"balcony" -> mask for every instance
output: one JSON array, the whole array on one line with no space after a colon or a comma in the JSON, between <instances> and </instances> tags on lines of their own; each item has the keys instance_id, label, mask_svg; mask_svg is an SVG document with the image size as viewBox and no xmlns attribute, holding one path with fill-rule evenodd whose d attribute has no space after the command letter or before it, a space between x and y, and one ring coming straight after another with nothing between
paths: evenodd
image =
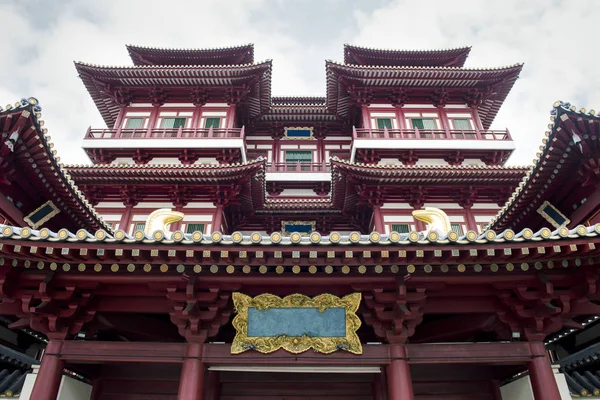
<instances>
[{"instance_id":1,"label":"balcony","mask_svg":"<svg viewBox=\"0 0 600 400\"><path fill-rule=\"evenodd\" d=\"M108 162L117 158L133 158L137 163L156 158L167 159L163 162L177 162L177 159L193 163L197 159L202 158L215 159L228 163L246 161L245 140L245 128L164 128L142 129L88 129L84 138L82 147L95 162Z\"/></svg>"},{"instance_id":2,"label":"balcony","mask_svg":"<svg viewBox=\"0 0 600 400\"><path fill-rule=\"evenodd\" d=\"M508 130L441 130L353 128L353 139L351 161L357 161L357 152L364 154L368 152L373 155L373 159L382 158L397 158L408 152L413 159L444 159L451 154L455 156L460 152L460 157L481 159L490 164L501 164L516 147Z\"/></svg>"},{"instance_id":3,"label":"balcony","mask_svg":"<svg viewBox=\"0 0 600 400\"><path fill-rule=\"evenodd\" d=\"M272 162L267 164L266 169L266 181L319 182L323 181L327 182L331 180L330 169L330 165L324 162L322 163L296 162L289 163L287 162Z\"/></svg>"},{"instance_id":4,"label":"balcony","mask_svg":"<svg viewBox=\"0 0 600 400\"><path fill-rule=\"evenodd\" d=\"M244 139L244 127L240 128L167 128L141 129L93 129L89 127L84 139L172 139L176 138L185 139Z\"/></svg>"}]
</instances>

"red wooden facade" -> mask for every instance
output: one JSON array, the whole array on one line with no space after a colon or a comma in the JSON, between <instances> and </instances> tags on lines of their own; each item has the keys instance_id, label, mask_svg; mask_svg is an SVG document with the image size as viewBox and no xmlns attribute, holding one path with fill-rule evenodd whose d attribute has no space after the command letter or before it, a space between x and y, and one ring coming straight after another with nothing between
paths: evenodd
<instances>
[{"instance_id":1,"label":"red wooden facade","mask_svg":"<svg viewBox=\"0 0 600 400\"><path fill-rule=\"evenodd\" d=\"M552 126L533 167L503 167L513 148L508 130L490 130L490 124L521 70L521 65L490 70L462 68L470 48L440 51L383 51L346 46L346 64L327 63L327 94L324 98L270 97L271 62L253 64L252 45L227 49L179 50L128 47L135 67L99 67L78 63L76 68L108 126L87 130L84 147L95 165L62 165L46 132L37 99L23 100L0 112L0 313L14 330L31 329L49 338L32 399L55 399L64 366L90 380L94 399L377 399L499 400L501 384L528 370L536 399L560 399L543 340L568 329L582 329L589 316L599 315L600 225L595 225L600 202L596 173L600 117L558 102L553 109ZM234 292L308 295L361 293L361 355L278 352L230 354ZM160 231L147 235L138 227L158 207L184 212L185 218L171 227L172 237ZM412 211L426 207L444 208L452 224L452 233L424 233L426 224L412 218ZM50 199L60 212L33 230L25 219ZM555 227L536 210L547 201L571 222ZM315 228L303 235L284 230L290 221Z\"/></svg>"}]
</instances>

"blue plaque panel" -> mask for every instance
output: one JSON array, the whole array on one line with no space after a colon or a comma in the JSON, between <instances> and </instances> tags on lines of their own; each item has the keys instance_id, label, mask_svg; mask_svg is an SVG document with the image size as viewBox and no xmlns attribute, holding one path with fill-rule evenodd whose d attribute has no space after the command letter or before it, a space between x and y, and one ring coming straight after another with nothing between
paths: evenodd
<instances>
[{"instance_id":1,"label":"blue plaque panel","mask_svg":"<svg viewBox=\"0 0 600 400\"><path fill-rule=\"evenodd\" d=\"M346 337L346 308L329 308L322 312L315 308L273 308L265 310L259 310L253 307L248 307L248 337L272 337L284 335L294 337L298 337L305 335L312 337Z\"/></svg>"}]
</instances>

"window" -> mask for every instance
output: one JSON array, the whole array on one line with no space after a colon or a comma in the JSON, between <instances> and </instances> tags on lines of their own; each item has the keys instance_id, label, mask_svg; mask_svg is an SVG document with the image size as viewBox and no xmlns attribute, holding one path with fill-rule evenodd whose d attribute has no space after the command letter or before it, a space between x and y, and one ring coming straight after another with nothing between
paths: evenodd
<instances>
[{"instance_id":1,"label":"window","mask_svg":"<svg viewBox=\"0 0 600 400\"><path fill-rule=\"evenodd\" d=\"M139 231L144 231L145 227L145 223L135 223L134 228L134 232Z\"/></svg>"},{"instance_id":2,"label":"window","mask_svg":"<svg viewBox=\"0 0 600 400\"><path fill-rule=\"evenodd\" d=\"M186 229L186 233L192 233L196 231L198 231L202 233L204 233L204 224L202 223L190 223L192 224L187 224Z\"/></svg>"},{"instance_id":3,"label":"window","mask_svg":"<svg viewBox=\"0 0 600 400\"><path fill-rule=\"evenodd\" d=\"M434 119L428 118L413 118L412 121L413 128L427 130L433 130L437 129Z\"/></svg>"},{"instance_id":4,"label":"window","mask_svg":"<svg viewBox=\"0 0 600 400\"><path fill-rule=\"evenodd\" d=\"M221 118L206 118L205 121L205 128L211 128L216 129L220 128Z\"/></svg>"},{"instance_id":5,"label":"window","mask_svg":"<svg viewBox=\"0 0 600 400\"><path fill-rule=\"evenodd\" d=\"M460 236L458 237L463 236L463 230L461 224L451 223L451 230L457 233Z\"/></svg>"},{"instance_id":6,"label":"window","mask_svg":"<svg viewBox=\"0 0 600 400\"><path fill-rule=\"evenodd\" d=\"M143 128L144 118L128 118L125 127L127 129L138 129Z\"/></svg>"},{"instance_id":7,"label":"window","mask_svg":"<svg viewBox=\"0 0 600 400\"><path fill-rule=\"evenodd\" d=\"M469 119L465 118L454 118L453 120L455 129L458 130L472 130L472 128Z\"/></svg>"},{"instance_id":8,"label":"window","mask_svg":"<svg viewBox=\"0 0 600 400\"><path fill-rule=\"evenodd\" d=\"M163 118L161 124L161 128L172 128L176 129L181 128L185 128L186 120L186 118L182 117L169 117L167 118Z\"/></svg>"},{"instance_id":9,"label":"window","mask_svg":"<svg viewBox=\"0 0 600 400\"><path fill-rule=\"evenodd\" d=\"M386 128L388 129L392 129L392 120L389 118L378 118L376 119L377 123L377 127L378 129L382 129Z\"/></svg>"},{"instance_id":10,"label":"window","mask_svg":"<svg viewBox=\"0 0 600 400\"><path fill-rule=\"evenodd\" d=\"M286 162L288 163L305 162L309 163L312 162L312 151L298 150L295 150L291 151L286 151L285 154Z\"/></svg>"},{"instance_id":11,"label":"window","mask_svg":"<svg viewBox=\"0 0 600 400\"><path fill-rule=\"evenodd\" d=\"M410 231L410 229L409 224L392 224L391 228L393 228L390 230L400 233L409 233Z\"/></svg>"}]
</instances>

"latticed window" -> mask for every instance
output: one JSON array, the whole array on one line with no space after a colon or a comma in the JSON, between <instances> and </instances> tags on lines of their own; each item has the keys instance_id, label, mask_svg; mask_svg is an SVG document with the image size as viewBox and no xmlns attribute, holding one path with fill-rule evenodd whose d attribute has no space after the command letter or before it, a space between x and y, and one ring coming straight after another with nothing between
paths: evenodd
<instances>
[{"instance_id":1,"label":"latticed window","mask_svg":"<svg viewBox=\"0 0 600 400\"><path fill-rule=\"evenodd\" d=\"M452 231L456 232L460 237L461 235L462 237L463 233L462 225L460 224L451 223L451 227Z\"/></svg>"},{"instance_id":2,"label":"latticed window","mask_svg":"<svg viewBox=\"0 0 600 400\"><path fill-rule=\"evenodd\" d=\"M310 163L311 161L312 163L312 151L297 150L293 150L291 151L287 151L285 152L286 160L287 163L306 162Z\"/></svg>"},{"instance_id":3,"label":"latticed window","mask_svg":"<svg viewBox=\"0 0 600 400\"><path fill-rule=\"evenodd\" d=\"M206 118L205 121L205 128L211 128L216 129L220 128L221 118Z\"/></svg>"},{"instance_id":4,"label":"latticed window","mask_svg":"<svg viewBox=\"0 0 600 400\"><path fill-rule=\"evenodd\" d=\"M171 117L167 118L163 118L161 124L161 128L172 128L176 129L185 127L186 119L187 118L177 117Z\"/></svg>"},{"instance_id":5,"label":"latticed window","mask_svg":"<svg viewBox=\"0 0 600 400\"><path fill-rule=\"evenodd\" d=\"M410 231L410 229L409 224L392 224L391 228L393 228L390 230L400 233L409 233Z\"/></svg>"},{"instance_id":6,"label":"latticed window","mask_svg":"<svg viewBox=\"0 0 600 400\"><path fill-rule=\"evenodd\" d=\"M145 223L135 223L134 230L134 232L139 231L144 231L145 227Z\"/></svg>"},{"instance_id":7,"label":"latticed window","mask_svg":"<svg viewBox=\"0 0 600 400\"><path fill-rule=\"evenodd\" d=\"M412 121L413 128L427 130L433 130L437 129L434 119L428 118L413 118Z\"/></svg>"},{"instance_id":8,"label":"latticed window","mask_svg":"<svg viewBox=\"0 0 600 400\"><path fill-rule=\"evenodd\" d=\"M458 130L472 130L472 128L469 119L465 118L454 118L453 120L455 129Z\"/></svg>"},{"instance_id":9,"label":"latticed window","mask_svg":"<svg viewBox=\"0 0 600 400\"><path fill-rule=\"evenodd\" d=\"M127 129L138 129L143 128L144 118L128 118L125 127Z\"/></svg>"},{"instance_id":10,"label":"latticed window","mask_svg":"<svg viewBox=\"0 0 600 400\"><path fill-rule=\"evenodd\" d=\"M386 128L388 129L392 129L392 120L389 118L377 118L377 125L378 129L382 129Z\"/></svg>"},{"instance_id":11,"label":"latticed window","mask_svg":"<svg viewBox=\"0 0 600 400\"><path fill-rule=\"evenodd\" d=\"M204 233L204 226L206 226L202 223L192 223L186 225L186 233L192 233L196 231L198 231L202 233Z\"/></svg>"}]
</instances>

